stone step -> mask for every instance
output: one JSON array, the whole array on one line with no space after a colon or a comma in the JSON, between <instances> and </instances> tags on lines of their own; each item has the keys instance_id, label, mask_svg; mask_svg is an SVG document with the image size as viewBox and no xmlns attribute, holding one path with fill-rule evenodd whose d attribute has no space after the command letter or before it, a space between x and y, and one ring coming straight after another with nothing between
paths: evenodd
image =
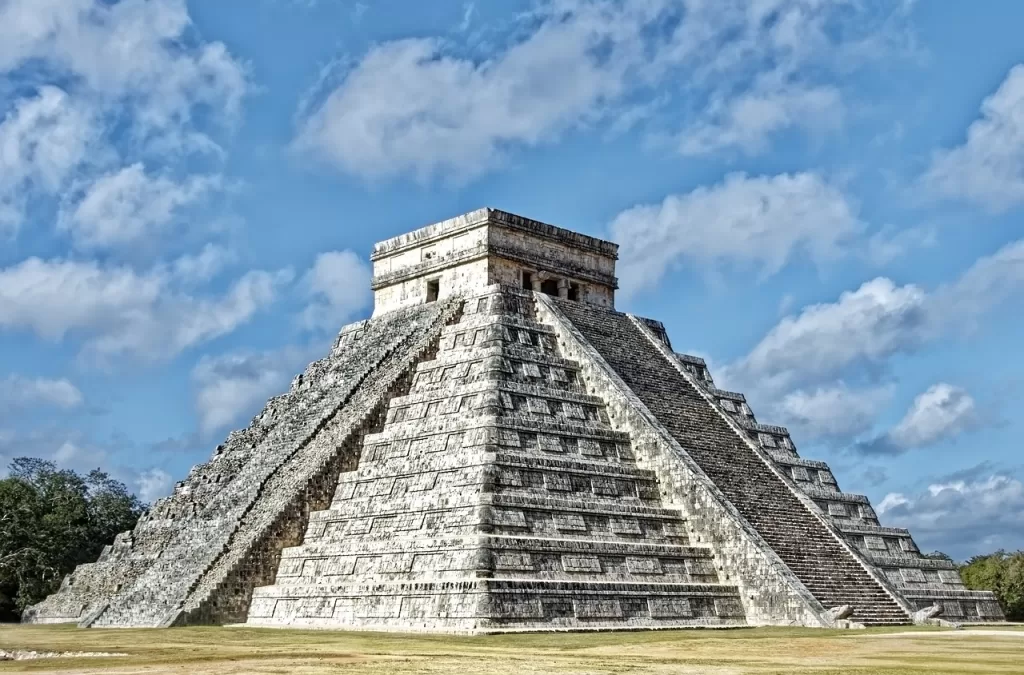
<instances>
[{"instance_id":1,"label":"stone step","mask_svg":"<svg viewBox=\"0 0 1024 675\"><path fill-rule=\"evenodd\" d=\"M448 367L470 362L479 361L489 369L494 364L500 367L502 358L511 361L536 363L544 366L561 368L575 372L579 370L579 364L575 361L563 358L553 353L539 351L535 348L515 343L504 343L502 344L489 344L485 346L439 352L435 360L423 362L417 366L417 373L427 373Z\"/></svg>"},{"instance_id":2,"label":"stone step","mask_svg":"<svg viewBox=\"0 0 1024 675\"><path fill-rule=\"evenodd\" d=\"M629 443L628 433L613 430L605 425L598 426L577 420L528 418L499 415L479 415L474 417L440 416L435 419L424 419L412 421L390 422L381 432L366 435L365 443L372 444L398 440L420 438L426 435L478 431L479 441L474 440L474 444L488 444L493 442L490 438L505 439L505 432L512 434L545 435L551 437L583 438L620 443ZM510 447L520 447L518 441Z\"/></svg>"},{"instance_id":3,"label":"stone step","mask_svg":"<svg viewBox=\"0 0 1024 675\"><path fill-rule=\"evenodd\" d=\"M465 396L496 392L511 395L550 399L566 402L573 402L595 406L604 406L603 400L598 397L586 394L579 390L575 391L565 389L545 381L539 380L532 384L527 384L498 377L480 377L470 382L460 382L454 386L432 385L428 387L418 387L406 395L394 397L389 404L391 408L404 407L427 404L433 402L445 403L453 399L460 399Z\"/></svg>"},{"instance_id":4,"label":"stone step","mask_svg":"<svg viewBox=\"0 0 1024 675\"><path fill-rule=\"evenodd\" d=\"M860 608L862 618L868 619L884 607L909 619L901 607L884 593L881 586L839 542L817 515L811 512L729 424L722 415L680 371L678 365L664 356L627 316L574 303L556 302L559 308L583 334L668 431L782 559L817 597ZM864 608L861 590L873 587L880 593L881 607ZM785 429L749 424L744 428L779 435L788 434ZM811 573L822 575L821 581ZM850 585L855 578L861 583Z\"/></svg>"},{"instance_id":5,"label":"stone step","mask_svg":"<svg viewBox=\"0 0 1024 675\"><path fill-rule=\"evenodd\" d=\"M449 337L472 330L485 329L492 327L502 327L528 330L535 332L553 335L554 331L551 327L541 322L512 313L490 314L467 313L463 315L460 321L446 327L442 332L442 338Z\"/></svg>"},{"instance_id":6,"label":"stone step","mask_svg":"<svg viewBox=\"0 0 1024 675\"><path fill-rule=\"evenodd\" d=\"M583 473L650 481L656 481L655 473L648 469L642 469L631 463L627 464L619 462L604 461L603 456L575 458L564 458L541 453L537 451L530 452L518 451L513 452L496 448L494 461L497 465L502 466L549 471L563 471L571 473Z\"/></svg>"},{"instance_id":7,"label":"stone step","mask_svg":"<svg viewBox=\"0 0 1024 675\"><path fill-rule=\"evenodd\" d=\"M481 495L482 503L502 508L516 508L554 512L581 513L600 515L630 517L661 520L683 523L685 519L678 510L645 505L612 498L588 497L585 503L578 499L539 495L526 492L518 493L507 492Z\"/></svg>"}]
</instances>

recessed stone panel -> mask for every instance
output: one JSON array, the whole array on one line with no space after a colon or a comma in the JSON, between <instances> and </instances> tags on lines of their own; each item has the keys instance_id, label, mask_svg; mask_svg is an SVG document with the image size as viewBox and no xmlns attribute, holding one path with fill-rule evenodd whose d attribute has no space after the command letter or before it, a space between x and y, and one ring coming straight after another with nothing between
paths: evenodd
<instances>
[{"instance_id":1,"label":"recessed stone panel","mask_svg":"<svg viewBox=\"0 0 1024 675\"><path fill-rule=\"evenodd\" d=\"M690 618L693 614L689 600L685 598L663 597L652 597L648 599L648 604L651 616L655 618Z\"/></svg>"},{"instance_id":2,"label":"recessed stone panel","mask_svg":"<svg viewBox=\"0 0 1024 675\"><path fill-rule=\"evenodd\" d=\"M582 619L612 619L621 618L623 614L621 606L617 598L605 598L596 597L592 598L580 598L574 600L574 608L576 617Z\"/></svg>"},{"instance_id":3,"label":"recessed stone panel","mask_svg":"<svg viewBox=\"0 0 1024 675\"><path fill-rule=\"evenodd\" d=\"M629 572L633 574L643 574L647 575L656 574L662 574L663 570L660 561L656 558L652 558L626 557L626 566Z\"/></svg>"},{"instance_id":4,"label":"recessed stone panel","mask_svg":"<svg viewBox=\"0 0 1024 675\"><path fill-rule=\"evenodd\" d=\"M601 573L601 564L599 559L595 556L562 555L562 568L567 572Z\"/></svg>"},{"instance_id":5,"label":"recessed stone panel","mask_svg":"<svg viewBox=\"0 0 1024 675\"><path fill-rule=\"evenodd\" d=\"M499 526L521 528L525 528L527 524L525 515L522 510L506 509L497 508L493 510L491 520L492 523Z\"/></svg>"},{"instance_id":6,"label":"recessed stone panel","mask_svg":"<svg viewBox=\"0 0 1024 675\"><path fill-rule=\"evenodd\" d=\"M556 529L560 531L585 531L587 528L585 520L581 514L560 512L557 512L551 515L553 523Z\"/></svg>"}]
</instances>

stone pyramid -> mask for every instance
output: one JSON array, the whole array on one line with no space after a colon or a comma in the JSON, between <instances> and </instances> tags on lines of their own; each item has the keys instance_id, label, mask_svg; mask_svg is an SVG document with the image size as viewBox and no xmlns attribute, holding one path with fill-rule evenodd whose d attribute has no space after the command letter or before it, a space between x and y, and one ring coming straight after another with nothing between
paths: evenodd
<instances>
[{"instance_id":1,"label":"stone pyramid","mask_svg":"<svg viewBox=\"0 0 1024 675\"><path fill-rule=\"evenodd\" d=\"M58 592L26 613L28 622L76 622L84 626L162 626L217 623L350 629L480 632L754 625L850 626L935 621L999 621L1003 617L992 593L965 590L952 563L922 557L908 531L881 526L866 497L841 492L827 464L800 458L786 429L757 423L742 394L718 390L701 359L675 353L661 323L614 311L616 245L500 211L483 209L378 244L373 252L375 315L343 329L329 357L312 364L244 430L234 434L99 558L68 576Z\"/></svg>"}]
</instances>

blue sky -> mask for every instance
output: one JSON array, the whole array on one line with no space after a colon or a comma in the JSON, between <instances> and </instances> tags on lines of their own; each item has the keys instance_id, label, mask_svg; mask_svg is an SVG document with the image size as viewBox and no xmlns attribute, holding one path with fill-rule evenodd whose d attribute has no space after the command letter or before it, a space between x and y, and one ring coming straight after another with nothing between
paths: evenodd
<instances>
[{"instance_id":1,"label":"blue sky","mask_svg":"<svg viewBox=\"0 0 1024 675\"><path fill-rule=\"evenodd\" d=\"M677 349L706 357L720 386L745 391L760 421L788 425L803 456L830 461L844 490L869 494L886 524L912 527L921 545L963 557L1001 547L1024 547L1023 423L1017 411L1024 389L1024 227L1024 54L1019 37L1024 7L1009 0L981 4L868 0L537 0L495 3L316 0L0 0L0 463L22 455L43 456L75 469L103 466L149 500L160 496L328 346L338 328L370 314L368 252L375 241L486 205L617 241L621 246L619 308L665 321Z\"/></svg>"}]
</instances>

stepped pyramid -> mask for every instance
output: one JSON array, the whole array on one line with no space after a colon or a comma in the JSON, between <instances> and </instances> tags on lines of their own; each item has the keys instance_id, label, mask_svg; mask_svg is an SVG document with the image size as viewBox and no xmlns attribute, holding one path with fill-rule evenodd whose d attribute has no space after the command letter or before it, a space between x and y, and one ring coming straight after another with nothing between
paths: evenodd
<instances>
[{"instance_id":1,"label":"stepped pyramid","mask_svg":"<svg viewBox=\"0 0 1024 675\"><path fill-rule=\"evenodd\" d=\"M83 626L164 626L206 624L450 632L482 632L755 625L843 626L1003 620L993 594L965 589L952 563L923 558L908 531L881 526L866 497L842 492L827 464L800 458L786 429L758 423L742 394L718 390L702 359L675 353L661 323L614 311L616 245L497 210L483 209L379 243L374 250L374 317L343 328L329 356L310 365L243 430L235 432L129 532L119 535L95 563L79 566L53 595L24 614L27 622L76 622Z\"/></svg>"}]
</instances>

